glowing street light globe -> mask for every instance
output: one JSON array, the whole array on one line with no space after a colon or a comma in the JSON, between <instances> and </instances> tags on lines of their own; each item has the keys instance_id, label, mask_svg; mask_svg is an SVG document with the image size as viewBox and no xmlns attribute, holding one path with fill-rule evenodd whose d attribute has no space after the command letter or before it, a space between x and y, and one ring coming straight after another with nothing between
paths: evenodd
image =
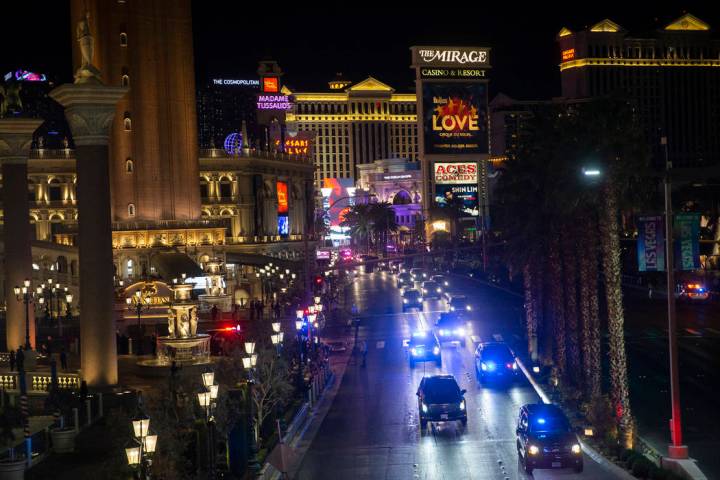
<instances>
[{"instance_id":1,"label":"glowing street light globe","mask_svg":"<svg viewBox=\"0 0 720 480\"><path fill-rule=\"evenodd\" d=\"M224 149L228 155L237 155L241 153L243 142L242 133L235 132L230 134L225 138L224 143Z\"/></svg>"}]
</instances>

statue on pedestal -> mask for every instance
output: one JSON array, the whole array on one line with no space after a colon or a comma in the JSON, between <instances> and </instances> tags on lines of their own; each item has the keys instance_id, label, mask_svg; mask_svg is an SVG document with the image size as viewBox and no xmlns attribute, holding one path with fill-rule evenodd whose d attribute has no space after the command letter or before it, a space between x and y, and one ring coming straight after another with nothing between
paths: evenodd
<instances>
[{"instance_id":1,"label":"statue on pedestal","mask_svg":"<svg viewBox=\"0 0 720 480\"><path fill-rule=\"evenodd\" d=\"M190 335L190 324L189 319L187 313L183 313L180 317L179 326L179 338L188 338Z\"/></svg>"},{"instance_id":2,"label":"statue on pedestal","mask_svg":"<svg viewBox=\"0 0 720 480\"><path fill-rule=\"evenodd\" d=\"M76 29L76 36L80 47L81 57L81 65L76 72L74 76L76 84L90 83L101 84L100 70L93 65L94 49L94 39L91 34L89 22L90 16L89 12L86 12L84 17L78 23Z\"/></svg>"},{"instance_id":3,"label":"statue on pedestal","mask_svg":"<svg viewBox=\"0 0 720 480\"><path fill-rule=\"evenodd\" d=\"M197 314L197 310L196 308L192 308L190 312L190 335L194 337L197 333L197 327L198 321Z\"/></svg>"},{"instance_id":4,"label":"statue on pedestal","mask_svg":"<svg viewBox=\"0 0 720 480\"><path fill-rule=\"evenodd\" d=\"M175 325L176 321L175 317L175 313L173 309L168 309L168 337L171 338L175 338Z\"/></svg>"}]
</instances>

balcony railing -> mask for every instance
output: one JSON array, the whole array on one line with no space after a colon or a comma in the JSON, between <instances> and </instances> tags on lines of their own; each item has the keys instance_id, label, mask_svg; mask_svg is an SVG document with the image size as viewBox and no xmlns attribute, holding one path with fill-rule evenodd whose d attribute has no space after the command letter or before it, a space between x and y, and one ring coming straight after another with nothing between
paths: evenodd
<instances>
[{"instance_id":1,"label":"balcony railing","mask_svg":"<svg viewBox=\"0 0 720 480\"><path fill-rule=\"evenodd\" d=\"M74 149L59 149L35 148L30 151L29 159L75 159L75 154Z\"/></svg>"},{"instance_id":2,"label":"balcony railing","mask_svg":"<svg viewBox=\"0 0 720 480\"><path fill-rule=\"evenodd\" d=\"M274 151L265 151L257 150L241 151L235 154L229 154L225 149L219 148L201 148L199 151L200 158L226 158L230 159L235 158L255 158L306 163L312 164L313 160L312 157L304 155L291 155Z\"/></svg>"}]
</instances>

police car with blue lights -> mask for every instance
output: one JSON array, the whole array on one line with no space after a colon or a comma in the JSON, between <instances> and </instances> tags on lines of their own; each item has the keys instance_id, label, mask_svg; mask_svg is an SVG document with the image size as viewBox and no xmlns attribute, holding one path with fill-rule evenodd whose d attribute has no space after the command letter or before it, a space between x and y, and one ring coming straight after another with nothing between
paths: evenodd
<instances>
[{"instance_id":1,"label":"police car with blue lights","mask_svg":"<svg viewBox=\"0 0 720 480\"><path fill-rule=\"evenodd\" d=\"M516 443L519 460L526 473L531 474L534 469L572 468L577 473L583 472L583 459L582 450L578 437L572 429L568 420L560 408L555 405L538 403L540 404L527 404L520 408L516 432Z\"/></svg>"},{"instance_id":2,"label":"police car with blue lights","mask_svg":"<svg viewBox=\"0 0 720 480\"><path fill-rule=\"evenodd\" d=\"M471 333L471 324L465 321L463 314L456 312L445 312L440 314L439 318L435 325L435 331L441 343L446 342L456 342L465 347L467 338Z\"/></svg>"},{"instance_id":3,"label":"police car with blue lights","mask_svg":"<svg viewBox=\"0 0 720 480\"><path fill-rule=\"evenodd\" d=\"M475 354L475 367L476 377L480 382L491 379L503 379L510 380L516 378L520 372L515 356L506 343L502 342L483 342L478 345Z\"/></svg>"},{"instance_id":4,"label":"police car with blue lights","mask_svg":"<svg viewBox=\"0 0 720 480\"><path fill-rule=\"evenodd\" d=\"M408 342L409 356L409 364L410 368L414 368L416 363L423 362L434 361L439 368L442 364L441 349L439 341L433 332L429 331L421 331L414 333Z\"/></svg>"}]
</instances>

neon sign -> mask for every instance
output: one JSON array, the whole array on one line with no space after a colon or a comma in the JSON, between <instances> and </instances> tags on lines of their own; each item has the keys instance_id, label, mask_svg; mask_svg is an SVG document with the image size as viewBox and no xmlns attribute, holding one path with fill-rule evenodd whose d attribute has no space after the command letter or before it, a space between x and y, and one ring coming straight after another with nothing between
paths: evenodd
<instances>
[{"instance_id":1,"label":"neon sign","mask_svg":"<svg viewBox=\"0 0 720 480\"><path fill-rule=\"evenodd\" d=\"M263 84L262 88L263 92L271 93L275 93L279 92L279 79L276 77L266 77L261 80L263 80Z\"/></svg>"},{"instance_id":2,"label":"neon sign","mask_svg":"<svg viewBox=\"0 0 720 480\"><path fill-rule=\"evenodd\" d=\"M258 95L257 108L261 110L289 110L291 107L290 101L288 96L284 95Z\"/></svg>"},{"instance_id":3,"label":"neon sign","mask_svg":"<svg viewBox=\"0 0 720 480\"><path fill-rule=\"evenodd\" d=\"M229 79L218 78L212 79L213 85L224 85L243 86L260 87L260 81L256 79Z\"/></svg>"},{"instance_id":4,"label":"neon sign","mask_svg":"<svg viewBox=\"0 0 720 480\"><path fill-rule=\"evenodd\" d=\"M309 153L310 143L310 139L286 138L284 145L285 149L285 153L292 155L306 155Z\"/></svg>"},{"instance_id":5,"label":"neon sign","mask_svg":"<svg viewBox=\"0 0 720 480\"><path fill-rule=\"evenodd\" d=\"M565 50L562 51L562 60L565 61L571 60L575 58L575 51L574 47L569 49Z\"/></svg>"}]
</instances>

